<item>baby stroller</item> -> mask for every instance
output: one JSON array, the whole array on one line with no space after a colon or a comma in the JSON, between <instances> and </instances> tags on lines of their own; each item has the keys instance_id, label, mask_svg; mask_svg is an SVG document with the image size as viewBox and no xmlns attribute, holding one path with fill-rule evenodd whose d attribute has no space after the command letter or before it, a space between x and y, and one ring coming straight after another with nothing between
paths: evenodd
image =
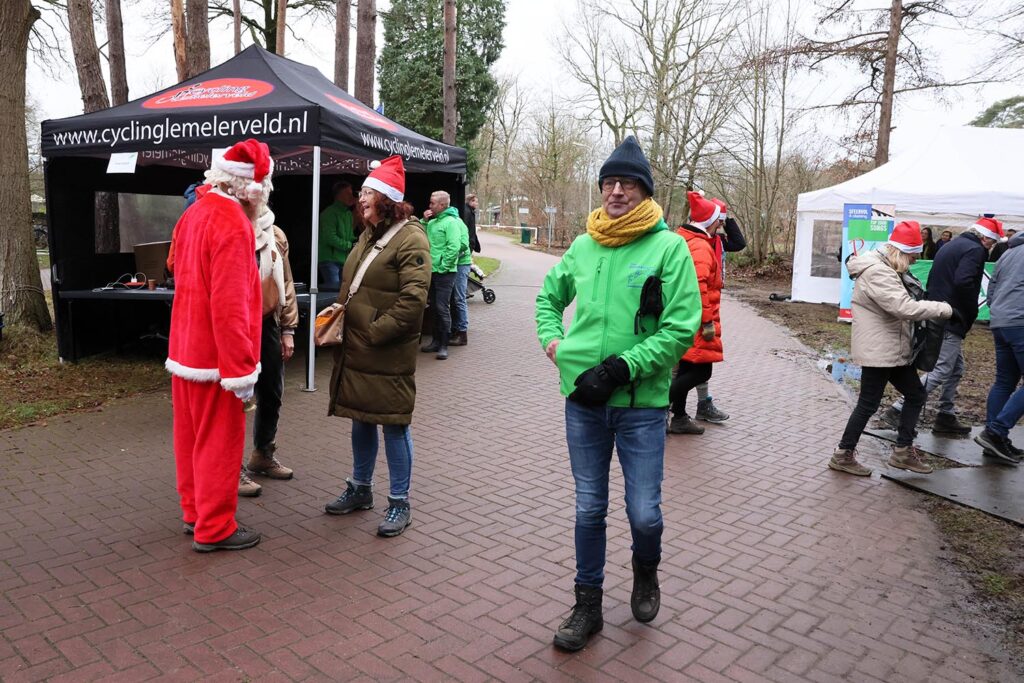
<instances>
[{"instance_id":1,"label":"baby stroller","mask_svg":"<svg viewBox=\"0 0 1024 683\"><path fill-rule=\"evenodd\" d=\"M483 301L487 304L493 304L496 298L494 291L483 284L485 278L484 271L474 264L471 267L467 282L467 298L473 297L476 292L482 292Z\"/></svg>"}]
</instances>

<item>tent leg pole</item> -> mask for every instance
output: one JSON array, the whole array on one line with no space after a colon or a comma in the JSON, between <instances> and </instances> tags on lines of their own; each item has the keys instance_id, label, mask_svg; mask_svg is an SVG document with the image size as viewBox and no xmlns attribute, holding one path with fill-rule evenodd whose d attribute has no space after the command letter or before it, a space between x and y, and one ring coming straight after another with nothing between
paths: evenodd
<instances>
[{"instance_id":1,"label":"tent leg pole","mask_svg":"<svg viewBox=\"0 0 1024 683\"><path fill-rule=\"evenodd\" d=\"M318 286L318 265L317 261L318 249L319 209L321 152L320 145L315 145L312 151L313 156L312 160L313 168L312 181L311 214L310 286L309 290L310 296L308 322L308 334L306 368L306 384L303 390L309 392L316 392L315 381L315 354L314 329L317 310Z\"/></svg>"}]
</instances>

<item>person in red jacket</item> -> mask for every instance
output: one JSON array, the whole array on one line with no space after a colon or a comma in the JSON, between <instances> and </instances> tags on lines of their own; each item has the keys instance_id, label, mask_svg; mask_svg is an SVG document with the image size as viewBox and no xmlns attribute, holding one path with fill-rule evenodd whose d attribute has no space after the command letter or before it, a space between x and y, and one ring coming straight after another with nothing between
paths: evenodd
<instances>
[{"instance_id":1,"label":"person in red jacket","mask_svg":"<svg viewBox=\"0 0 1024 683\"><path fill-rule=\"evenodd\" d=\"M722 283L722 265L716 250L717 244L716 233L722 223L721 206L695 192L689 192L690 222L675 231L685 238L691 253L700 289L702 304L701 326L695 337L694 343L679 362L676 375L670 388L671 416L667 432L675 434L703 434L704 428L694 422L686 412L686 400L691 389L711 379L713 364L724 360L721 335L720 306Z\"/></svg>"},{"instance_id":2,"label":"person in red jacket","mask_svg":"<svg viewBox=\"0 0 1024 683\"><path fill-rule=\"evenodd\" d=\"M215 159L205 178L211 188L204 198L187 209L175 227L174 275L176 287L165 368L172 374L173 425L177 480L185 532L194 536L193 549L199 552L246 549L258 544L261 534L236 523L238 475L244 451L245 419L242 402L251 399L260 370L262 300L253 224L258 208L269 198L272 163L267 145L250 138L233 146L220 158Z\"/></svg>"}]
</instances>

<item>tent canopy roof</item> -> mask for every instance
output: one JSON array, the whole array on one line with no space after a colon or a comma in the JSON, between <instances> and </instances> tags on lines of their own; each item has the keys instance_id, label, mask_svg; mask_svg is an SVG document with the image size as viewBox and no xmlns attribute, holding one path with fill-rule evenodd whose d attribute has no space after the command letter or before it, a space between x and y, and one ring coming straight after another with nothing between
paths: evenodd
<instances>
[{"instance_id":1,"label":"tent canopy roof","mask_svg":"<svg viewBox=\"0 0 1024 683\"><path fill-rule=\"evenodd\" d=\"M895 206L898 213L961 214L976 216L987 213L1005 216L1024 216L1024 186L1020 183L1024 174L1024 130L969 127L942 127L933 136L916 147L894 157L887 163L860 176L834 186L798 195L798 211L820 211L841 212L845 203L866 203Z\"/></svg>"},{"instance_id":2,"label":"tent canopy roof","mask_svg":"<svg viewBox=\"0 0 1024 683\"><path fill-rule=\"evenodd\" d=\"M228 146L241 139L255 137L279 149L318 145L354 157L372 160L399 153L410 171L466 173L466 150L432 140L397 124L342 91L316 69L271 53L255 44L207 72L161 91L113 108L67 118L42 122L42 150L45 157L106 155L111 153L158 150L204 150Z\"/></svg>"}]
</instances>

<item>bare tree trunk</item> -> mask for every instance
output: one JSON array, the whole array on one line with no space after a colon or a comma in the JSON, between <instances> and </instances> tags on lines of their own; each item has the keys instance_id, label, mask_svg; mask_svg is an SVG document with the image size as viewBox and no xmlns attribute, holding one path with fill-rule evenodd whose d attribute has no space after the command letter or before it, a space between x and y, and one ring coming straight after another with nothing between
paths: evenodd
<instances>
[{"instance_id":1,"label":"bare tree trunk","mask_svg":"<svg viewBox=\"0 0 1024 683\"><path fill-rule=\"evenodd\" d=\"M210 68L210 50L208 4L207 0L187 0L187 13L186 17L187 31L187 39L186 48L188 72L188 77L190 78Z\"/></svg>"},{"instance_id":2,"label":"bare tree trunk","mask_svg":"<svg viewBox=\"0 0 1024 683\"><path fill-rule=\"evenodd\" d=\"M875 157L875 167L887 163L889 156L889 147L892 124L892 116L898 43L901 31L902 9L902 0L892 0L890 12L890 20L889 33L887 38L883 77L883 84L880 104L878 136Z\"/></svg>"},{"instance_id":3,"label":"bare tree trunk","mask_svg":"<svg viewBox=\"0 0 1024 683\"><path fill-rule=\"evenodd\" d=\"M233 0L233 27L234 49L234 54L238 54L241 50L241 15L240 0Z\"/></svg>"},{"instance_id":4,"label":"bare tree trunk","mask_svg":"<svg viewBox=\"0 0 1024 683\"><path fill-rule=\"evenodd\" d=\"M125 54L120 0L106 0L106 19L108 42L108 54L111 85L111 99L114 106L127 103L129 95L126 73Z\"/></svg>"},{"instance_id":5,"label":"bare tree trunk","mask_svg":"<svg viewBox=\"0 0 1024 683\"><path fill-rule=\"evenodd\" d=\"M457 11L456 0L444 0L444 36L443 59L443 142L454 146L456 138L457 110L456 105L456 31Z\"/></svg>"},{"instance_id":6,"label":"bare tree trunk","mask_svg":"<svg viewBox=\"0 0 1024 683\"><path fill-rule=\"evenodd\" d=\"M357 42L354 91L354 96L368 106L373 108L374 96L374 85L376 50L375 36L376 26L376 0L358 0L357 11Z\"/></svg>"},{"instance_id":7,"label":"bare tree trunk","mask_svg":"<svg viewBox=\"0 0 1024 683\"><path fill-rule=\"evenodd\" d=\"M276 38L276 43L275 47L276 54L283 56L285 52L285 40L286 18L287 0L277 0Z\"/></svg>"},{"instance_id":8,"label":"bare tree trunk","mask_svg":"<svg viewBox=\"0 0 1024 683\"><path fill-rule=\"evenodd\" d=\"M0 223L0 309L5 313L5 323L34 325L42 331L52 329L52 324L44 295L33 240L25 115L27 51L30 29L41 14L26 0L6 0L0 3L0 154L7 160L0 167L0 212L6 219Z\"/></svg>"},{"instance_id":9,"label":"bare tree trunk","mask_svg":"<svg viewBox=\"0 0 1024 683\"><path fill-rule=\"evenodd\" d=\"M91 0L69 0L67 5L71 43L78 74L85 114L110 107L105 84L100 65L100 57L95 38ZM99 253L119 253L120 241L117 196L112 193L97 193L94 220L95 249Z\"/></svg>"},{"instance_id":10,"label":"bare tree trunk","mask_svg":"<svg viewBox=\"0 0 1024 683\"><path fill-rule=\"evenodd\" d=\"M335 85L348 93L349 87L349 61L350 39L351 5L351 0L337 0L336 5L335 65L334 80Z\"/></svg>"},{"instance_id":11,"label":"bare tree trunk","mask_svg":"<svg viewBox=\"0 0 1024 683\"><path fill-rule=\"evenodd\" d=\"M69 0L67 5L71 44L83 100L84 112L88 113L110 107L100 63L100 57L95 38L91 0Z\"/></svg>"},{"instance_id":12,"label":"bare tree trunk","mask_svg":"<svg viewBox=\"0 0 1024 683\"><path fill-rule=\"evenodd\" d=\"M188 69L186 49L187 37L186 33L184 0L170 0L171 20L175 61L178 81L180 82L188 78Z\"/></svg>"}]
</instances>

